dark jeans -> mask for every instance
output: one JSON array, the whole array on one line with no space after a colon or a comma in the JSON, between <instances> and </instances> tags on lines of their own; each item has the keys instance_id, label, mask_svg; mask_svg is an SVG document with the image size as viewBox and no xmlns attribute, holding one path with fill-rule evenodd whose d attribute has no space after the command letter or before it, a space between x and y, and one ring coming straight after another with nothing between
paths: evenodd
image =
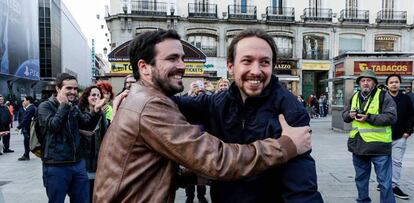
<instances>
[{"instance_id":1,"label":"dark jeans","mask_svg":"<svg viewBox=\"0 0 414 203\"><path fill-rule=\"evenodd\" d=\"M355 170L355 182L357 187L358 193L357 203L370 203L371 201L369 194L369 182L371 171L371 164L373 164L377 176L377 180L380 186L380 203L395 203L395 200L392 188L392 160L391 155L385 156L361 156L353 154L353 163Z\"/></svg>"},{"instance_id":2,"label":"dark jeans","mask_svg":"<svg viewBox=\"0 0 414 203\"><path fill-rule=\"evenodd\" d=\"M50 203L64 203L65 197L67 193L70 198L70 203L88 203L89 199L89 182L86 170L85 161L83 160L79 162L72 165L62 166L57 166L43 165L43 182L46 189L47 195Z\"/></svg>"},{"instance_id":3,"label":"dark jeans","mask_svg":"<svg viewBox=\"0 0 414 203\"><path fill-rule=\"evenodd\" d=\"M30 134L28 133L23 132L24 140L24 148L25 150L24 155L25 157L29 157L30 149L29 143L30 141Z\"/></svg>"},{"instance_id":4,"label":"dark jeans","mask_svg":"<svg viewBox=\"0 0 414 203\"><path fill-rule=\"evenodd\" d=\"M6 151L10 149L10 133L6 134L8 135L2 136L2 141L4 146L4 150L2 151Z\"/></svg>"},{"instance_id":5,"label":"dark jeans","mask_svg":"<svg viewBox=\"0 0 414 203\"><path fill-rule=\"evenodd\" d=\"M187 198L188 197L194 198L195 194L195 185L190 185L185 188ZM206 193L206 186L204 185L197 185L197 197L204 197Z\"/></svg>"}]
</instances>

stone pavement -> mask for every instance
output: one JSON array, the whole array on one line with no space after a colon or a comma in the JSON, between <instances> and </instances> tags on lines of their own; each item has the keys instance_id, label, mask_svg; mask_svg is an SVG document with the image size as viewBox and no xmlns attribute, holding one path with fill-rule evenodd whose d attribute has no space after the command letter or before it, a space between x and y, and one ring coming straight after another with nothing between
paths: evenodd
<instances>
[{"instance_id":1,"label":"stone pavement","mask_svg":"<svg viewBox=\"0 0 414 203\"><path fill-rule=\"evenodd\" d=\"M313 132L313 150L312 154L316 161L317 167L319 189L326 203L348 203L355 202L355 198L357 194L354 181L354 170L352 164L351 154L347 150L346 142L347 140L347 134L343 133L333 132L331 129L330 117L311 120L311 125ZM23 154L23 137L12 129L11 148L15 150L15 153L4 154L0 156L0 191L3 191L0 195L0 203L3 201L7 203L43 203L48 201L42 183L42 169L40 159L32 155L30 161L21 162L16 160ZM403 203L414 202L414 178L413 174L414 168L414 148L412 139L409 139L407 151L403 162L402 183L402 189L413 196L413 200L401 200L397 199L397 203ZM379 192L375 190L376 185L374 172L372 172L370 184L370 194L373 203L379 202ZM176 202L185 202L185 193L183 189L177 191Z\"/></svg>"}]
</instances>

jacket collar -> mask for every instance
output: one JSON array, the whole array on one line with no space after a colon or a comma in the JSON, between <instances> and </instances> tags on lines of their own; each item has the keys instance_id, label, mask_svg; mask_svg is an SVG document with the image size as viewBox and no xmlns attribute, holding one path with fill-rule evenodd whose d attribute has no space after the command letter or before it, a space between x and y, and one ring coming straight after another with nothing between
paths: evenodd
<instances>
[{"instance_id":1,"label":"jacket collar","mask_svg":"<svg viewBox=\"0 0 414 203\"><path fill-rule=\"evenodd\" d=\"M272 75L269 83L262 92L259 96L250 97L246 98L246 102L248 100L254 100L258 99L260 100L264 98L267 98L272 92L272 90L277 89L281 87L278 81L278 78L274 75ZM241 96L240 91L235 82L232 82L232 83L230 86L228 93L229 94L231 99L235 100L242 103L242 100Z\"/></svg>"}]
</instances>

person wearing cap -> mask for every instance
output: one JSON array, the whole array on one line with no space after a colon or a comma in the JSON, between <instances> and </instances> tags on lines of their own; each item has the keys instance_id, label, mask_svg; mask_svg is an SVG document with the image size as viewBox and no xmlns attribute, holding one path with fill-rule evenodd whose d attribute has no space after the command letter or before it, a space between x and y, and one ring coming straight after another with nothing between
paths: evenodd
<instances>
[{"instance_id":1,"label":"person wearing cap","mask_svg":"<svg viewBox=\"0 0 414 203\"><path fill-rule=\"evenodd\" d=\"M349 135L348 144L348 149L353 155L353 163L355 170L355 179L358 195L357 202L371 202L369 195L369 182L371 170L371 162L374 166L380 187L380 203L395 203L392 187L392 160L391 156L392 144L392 131L391 127L397 119L396 104L388 92L377 87L378 83L375 72L371 70L364 70L356 80L360 88L351 98L342 115L345 122L352 123L352 128Z\"/></svg>"}]
</instances>

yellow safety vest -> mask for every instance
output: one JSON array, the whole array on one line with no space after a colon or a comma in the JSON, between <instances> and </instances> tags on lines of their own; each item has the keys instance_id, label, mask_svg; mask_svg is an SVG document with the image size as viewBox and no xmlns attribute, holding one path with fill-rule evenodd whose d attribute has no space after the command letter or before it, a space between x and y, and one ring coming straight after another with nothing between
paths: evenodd
<instances>
[{"instance_id":1,"label":"yellow safety vest","mask_svg":"<svg viewBox=\"0 0 414 203\"><path fill-rule=\"evenodd\" d=\"M361 122L354 120L352 122L352 128L350 132L350 138L355 138L355 135L359 132L362 139L366 142L375 142L392 143L392 131L391 126L374 126L366 122ZM368 99L373 101L367 101L364 110L365 114L379 114L380 102L380 98L381 90L377 88L375 95ZM360 104L359 99L359 92L353 95L351 106L351 109L359 109Z\"/></svg>"}]
</instances>

